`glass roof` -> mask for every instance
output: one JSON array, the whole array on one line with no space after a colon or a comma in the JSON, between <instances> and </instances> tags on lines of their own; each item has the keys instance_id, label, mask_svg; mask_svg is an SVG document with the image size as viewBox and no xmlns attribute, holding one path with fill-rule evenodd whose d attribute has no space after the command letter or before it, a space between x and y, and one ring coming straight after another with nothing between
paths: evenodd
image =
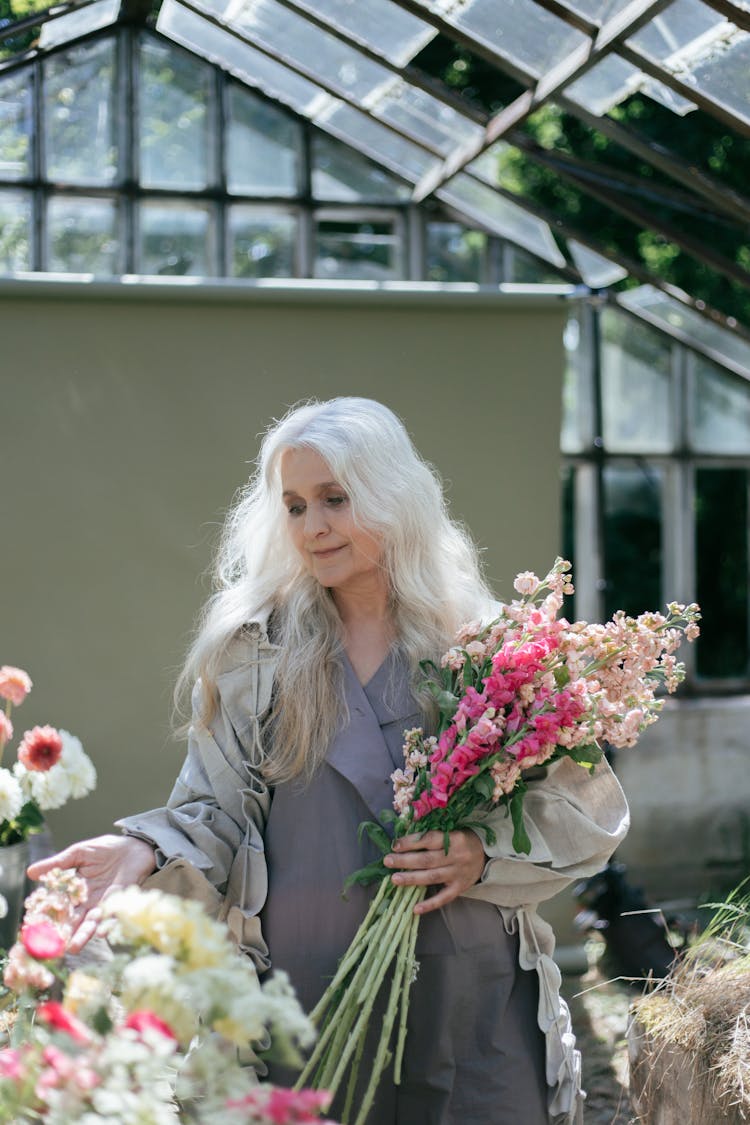
<instances>
[{"instance_id":1,"label":"glass roof","mask_svg":"<svg viewBox=\"0 0 750 1125\"><path fill-rule=\"evenodd\" d=\"M624 307L659 327L678 335L687 342L709 352L721 363L750 378L750 343L733 332L713 322L669 295L648 284L619 294L617 300Z\"/></svg>"},{"instance_id":2,"label":"glass roof","mask_svg":"<svg viewBox=\"0 0 750 1125\"><path fill-rule=\"evenodd\" d=\"M642 21L632 33L596 41L597 29L626 13L631 0L265 0L162 0L156 21L157 32L224 69L399 177L404 193L415 184L415 200L432 195L465 218L520 245L555 267L571 269L548 223L524 207L523 194L511 200L498 176L496 153L548 98L558 98L566 113L581 113L581 129L593 129L591 117L601 118L638 91L679 117L699 107L741 140L750 135L750 0L674 0L667 5L654 0L654 15ZM572 77L556 84L550 96L540 84L533 99L515 101L504 125L501 109L496 120L462 100L433 70L421 68L421 52L438 51L436 36L479 56L498 70L498 91L508 88L508 79L531 91L556 68ZM14 40L12 28L0 28L0 70L14 65L13 49L23 58L58 47L120 19L151 21L146 5L130 0L97 0L79 6L73 1L65 8L39 13L40 35ZM582 280L595 288L616 284L632 269L630 260L613 261L597 252L595 234L572 226L567 252ZM674 179L690 191L689 170L696 158L692 153L674 161ZM670 239L668 219L651 207L649 231ZM658 169L670 176L670 138L658 147ZM726 213L731 215L738 189L726 188ZM716 324L685 306L713 332ZM655 272L644 267L638 279L645 280ZM611 191L609 206L616 210L617 192ZM649 161L642 142L639 159Z\"/></svg>"}]
</instances>

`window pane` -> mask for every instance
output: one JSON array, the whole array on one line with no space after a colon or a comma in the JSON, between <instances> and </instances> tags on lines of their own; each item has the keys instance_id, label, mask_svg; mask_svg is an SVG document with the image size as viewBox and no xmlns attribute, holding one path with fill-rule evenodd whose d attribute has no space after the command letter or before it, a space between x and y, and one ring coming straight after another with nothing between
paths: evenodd
<instances>
[{"instance_id":1,"label":"window pane","mask_svg":"<svg viewBox=\"0 0 750 1125\"><path fill-rule=\"evenodd\" d=\"M696 650L696 666L698 674L705 677L746 676L748 671L748 594L747 505L748 471L740 468L702 468L695 472L695 503L697 599L702 609L701 633Z\"/></svg>"},{"instance_id":2,"label":"window pane","mask_svg":"<svg viewBox=\"0 0 750 1125\"><path fill-rule=\"evenodd\" d=\"M586 330L587 322L584 318L587 310L578 309L569 316L563 336L566 358L563 376L562 399L561 449L567 453L580 452L591 445L593 424L593 406L591 388L591 372L592 362L590 333Z\"/></svg>"},{"instance_id":3,"label":"window pane","mask_svg":"<svg viewBox=\"0 0 750 1125\"><path fill-rule=\"evenodd\" d=\"M437 160L423 149L387 129L384 125L350 106L342 103L336 103L332 107L326 108L314 118L316 123L348 144L370 156L397 173L414 182L436 166Z\"/></svg>"},{"instance_id":4,"label":"window pane","mask_svg":"<svg viewBox=\"0 0 750 1125\"><path fill-rule=\"evenodd\" d=\"M393 125L408 135L447 156L454 152L455 148L471 140L477 139L483 132L482 127L429 94L401 80L389 83L379 94L368 99L368 107L375 116Z\"/></svg>"},{"instance_id":5,"label":"window pane","mask_svg":"<svg viewBox=\"0 0 750 1125\"><path fill-rule=\"evenodd\" d=\"M229 88L229 116L227 136L227 184L229 192L245 194L295 196L299 189L299 168L302 137L300 124L271 103L232 83Z\"/></svg>"},{"instance_id":6,"label":"window pane","mask_svg":"<svg viewBox=\"0 0 750 1125\"><path fill-rule=\"evenodd\" d=\"M145 202L140 208L140 241L139 272L150 275L188 275L209 276L215 274L214 235L212 216L209 208L205 206L163 202Z\"/></svg>"},{"instance_id":7,"label":"window pane","mask_svg":"<svg viewBox=\"0 0 750 1125\"><path fill-rule=\"evenodd\" d=\"M690 443L695 450L707 453L745 455L750 454L750 384L741 377L725 371L701 356L693 355L691 359L693 375L691 388Z\"/></svg>"},{"instance_id":8,"label":"window pane","mask_svg":"<svg viewBox=\"0 0 750 1125\"><path fill-rule=\"evenodd\" d=\"M115 104L115 43L111 38L67 50L46 60L44 64L45 104L44 108L46 171L47 178L57 182L81 184L110 184L117 176L118 151Z\"/></svg>"},{"instance_id":9,"label":"window pane","mask_svg":"<svg viewBox=\"0 0 750 1125\"><path fill-rule=\"evenodd\" d=\"M604 538L606 586L605 597L605 611L608 618L619 608L632 615L662 607L661 572L662 549L661 536L661 513L662 471L657 467L647 465L623 466L609 464L604 468L602 482L604 513Z\"/></svg>"},{"instance_id":10,"label":"window pane","mask_svg":"<svg viewBox=\"0 0 750 1125\"><path fill-rule=\"evenodd\" d=\"M229 211L229 262L232 276L244 278L275 277L295 277L296 250L298 222L296 216L274 214L235 204Z\"/></svg>"},{"instance_id":11,"label":"window pane","mask_svg":"<svg viewBox=\"0 0 750 1125\"><path fill-rule=\"evenodd\" d=\"M318 200L385 202L407 199L411 196L411 187L396 179L355 151L320 132L314 131L312 141L312 193Z\"/></svg>"},{"instance_id":12,"label":"window pane","mask_svg":"<svg viewBox=\"0 0 750 1125\"><path fill-rule=\"evenodd\" d=\"M400 241L391 222L383 221L370 221L350 222L335 220L319 220L317 224L314 277L333 279L363 279L386 280L399 278L401 274L400 253Z\"/></svg>"},{"instance_id":13,"label":"window pane","mask_svg":"<svg viewBox=\"0 0 750 1125\"><path fill-rule=\"evenodd\" d=\"M47 21L42 26L39 38L39 47L48 50L52 47L72 41L101 28L109 26L116 21L120 6L120 0L99 0L79 11L75 10Z\"/></svg>"},{"instance_id":14,"label":"window pane","mask_svg":"<svg viewBox=\"0 0 750 1125\"><path fill-rule=\"evenodd\" d=\"M481 283L483 279L487 247L487 236L482 232L469 229L457 223L447 222L433 222L427 224L426 245L426 276L428 280L442 282L470 282Z\"/></svg>"},{"instance_id":15,"label":"window pane","mask_svg":"<svg viewBox=\"0 0 750 1125\"><path fill-rule=\"evenodd\" d=\"M7 180L20 179L31 175L30 153L32 124L32 99L30 71L21 71L0 80L0 179Z\"/></svg>"},{"instance_id":16,"label":"window pane","mask_svg":"<svg viewBox=\"0 0 750 1125\"><path fill-rule=\"evenodd\" d=\"M654 330L611 309L604 309L601 318L601 364L604 441L607 450L622 452L667 452L673 448L672 418L671 347L669 340Z\"/></svg>"},{"instance_id":17,"label":"window pane","mask_svg":"<svg viewBox=\"0 0 750 1125\"><path fill-rule=\"evenodd\" d=\"M54 197L49 202L47 212L47 269L54 272L90 273L110 276L119 273L116 205L112 199Z\"/></svg>"},{"instance_id":18,"label":"window pane","mask_svg":"<svg viewBox=\"0 0 750 1125\"><path fill-rule=\"evenodd\" d=\"M357 0L356 5L350 0L302 0L302 7L325 20L330 24L343 30L352 37L372 47L391 61L400 66L411 60L417 52L437 35L436 30L408 12L400 9L389 0Z\"/></svg>"},{"instance_id":19,"label":"window pane","mask_svg":"<svg viewBox=\"0 0 750 1125\"><path fill-rule=\"evenodd\" d=\"M31 193L16 191L0 192L0 270L4 273L8 272L28 270L32 269L31 238L32 208Z\"/></svg>"},{"instance_id":20,"label":"window pane","mask_svg":"<svg viewBox=\"0 0 750 1125\"><path fill-rule=\"evenodd\" d=\"M210 134L209 107L212 74L210 67L183 52L145 37L141 44L139 96L140 136L140 180L145 187L177 187L188 190L200 190L214 182L213 162L210 158L211 139Z\"/></svg>"}]
</instances>

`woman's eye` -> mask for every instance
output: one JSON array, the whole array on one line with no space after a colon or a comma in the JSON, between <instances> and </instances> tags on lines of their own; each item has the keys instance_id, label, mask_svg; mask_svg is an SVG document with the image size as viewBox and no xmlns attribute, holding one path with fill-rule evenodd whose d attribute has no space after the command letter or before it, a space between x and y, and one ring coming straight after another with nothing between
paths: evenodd
<instances>
[{"instance_id":1,"label":"woman's eye","mask_svg":"<svg viewBox=\"0 0 750 1125\"><path fill-rule=\"evenodd\" d=\"M344 496L331 496L327 498L327 503L331 506L337 507L345 503L348 497Z\"/></svg>"},{"instance_id":2,"label":"woman's eye","mask_svg":"<svg viewBox=\"0 0 750 1125\"><path fill-rule=\"evenodd\" d=\"M303 513L304 509L304 505L292 505L288 507L288 512L290 516L297 516Z\"/></svg>"}]
</instances>

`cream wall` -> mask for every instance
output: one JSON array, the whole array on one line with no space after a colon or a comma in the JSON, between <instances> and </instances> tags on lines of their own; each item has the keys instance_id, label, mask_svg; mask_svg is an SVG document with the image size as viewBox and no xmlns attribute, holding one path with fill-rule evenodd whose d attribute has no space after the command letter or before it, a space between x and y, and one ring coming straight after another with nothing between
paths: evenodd
<instances>
[{"instance_id":1,"label":"cream wall","mask_svg":"<svg viewBox=\"0 0 750 1125\"><path fill-rule=\"evenodd\" d=\"M0 661L27 667L37 687L16 717L19 732L34 723L53 722L78 734L97 765L101 781L95 795L49 815L57 843L107 830L116 816L164 802L183 753L169 738L170 692L195 613L209 588L205 576L212 544L234 490L247 477L261 429L300 397L357 394L379 398L400 413L422 451L446 477L453 512L467 522L486 551L487 568L501 594L508 594L516 570L546 567L558 551L558 436L564 302L560 297L429 291L408 284L391 291L318 287L309 283L272 287L134 285L127 287L31 282L0 285L2 400L2 647Z\"/></svg>"}]
</instances>

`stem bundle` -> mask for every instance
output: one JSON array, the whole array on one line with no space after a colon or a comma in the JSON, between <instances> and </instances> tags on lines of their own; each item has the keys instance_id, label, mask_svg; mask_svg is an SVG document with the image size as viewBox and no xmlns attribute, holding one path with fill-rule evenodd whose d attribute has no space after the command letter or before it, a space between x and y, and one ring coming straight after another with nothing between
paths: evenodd
<instances>
[{"instance_id":1,"label":"stem bundle","mask_svg":"<svg viewBox=\"0 0 750 1125\"><path fill-rule=\"evenodd\" d=\"M333 1099L346 1077L347 1089L342 1125L348 1125L357 1091L358 1076L371 1016L389 971L393 967L388 997L367 1083L353 1125L364 1125L373 1102L379 1081L391 1058L390 1041L398 1015L394 1081L400 1083L406 1031L410 986L416 975L415 946L419 918L413 908L425 896L425 887L396 887L388 876L381 881L367 914L323 996L311 1014L311 1019L322 1029L315 1048L296 1084L296 1090L306 1086L327 1090Z\"/></svg>"}]
</instances>

